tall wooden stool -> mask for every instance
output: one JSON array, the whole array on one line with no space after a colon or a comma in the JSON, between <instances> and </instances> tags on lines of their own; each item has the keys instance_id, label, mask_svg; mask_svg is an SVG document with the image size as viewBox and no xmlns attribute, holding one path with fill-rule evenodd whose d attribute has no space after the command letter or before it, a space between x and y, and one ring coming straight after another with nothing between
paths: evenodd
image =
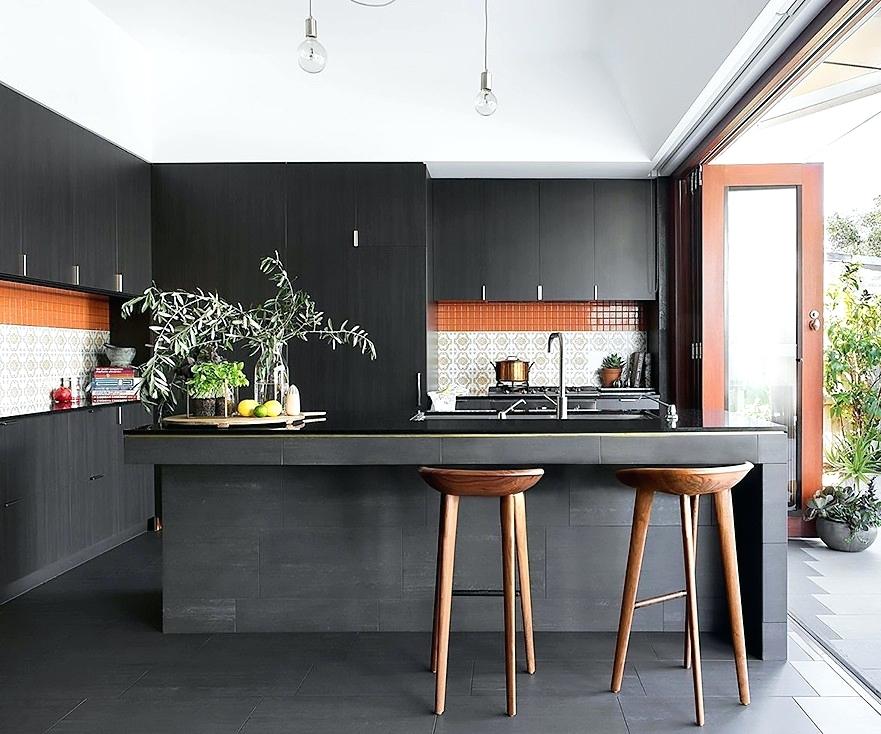
<instances>
[{"instance_id":1,"label":"tall wooden stool","mask_svg":"<svg viewBox=\"0 0 881 734\"><path fill-rule=\"evenodd\" d=\"M704 712L697 602L695 563L699 500L701 495L713 495L717 519L724 576L726 585L740 701L744 706L750 703L746 653L736 550L731 490L754 466L746 461L742 465L710 468L636 468L620 470L616 474L619 481L637 490L611 686L613 692L618 693L622 686L626 656L634 611L639 608L682 597L686 598L686 639L684 666L692 668L694 691L696 724L704 726ZM658 491L679 496L685 570L686 589L640 600L636 596L654 495Z\"/></svg>"},{"instance_id":2,"label":"tall wooden stool","mask_svg":"<svg viewBox=\"0 0 881 734\"><path fill-rule=\"evenodd\" d=\"M525 502L523 493L537 483L544 474L543 469L508 469L472 470L420 467L418 472L430 486L441 493L441 497L431 661L431 670L436 673L435 714L444 713L457 521L460 497L499 497L502 543L507 710L509 716L516 715L515 660L515 567L519 569L521 608L527 660L527 672L535 673L531 595L529 575Z\"/></svg>"}]
</instances>

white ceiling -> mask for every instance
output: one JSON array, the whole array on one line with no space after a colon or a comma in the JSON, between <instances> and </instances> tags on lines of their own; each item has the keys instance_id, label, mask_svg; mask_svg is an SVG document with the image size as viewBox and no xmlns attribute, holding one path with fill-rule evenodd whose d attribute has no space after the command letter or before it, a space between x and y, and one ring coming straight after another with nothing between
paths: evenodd
<instances>
[{"instance_id":1,"label":"white ceiling","mask_svg":"<svg viewBox=\"0 0 881 734\"><path fill-rule=\"evenodd\" d=\"M614 176L649 175L653 158L767 4L769 0L544 0L490 0L489 60L500 105L494 117L482 118L472 109L482 64L482 2L478 0L399 0L387 8L363 8L345 0L313 0L313 12L329 57L326 71L312 76L296 66L296 48L302 39L306 0L69 0L89 22L59 22L59 3L48 0L1 0L0 49L12 43L15 52L0 52L0 79L152 161L292 161L427 160L433 175ZM138 94L136 119L150 132L134 136L118 109L132 100L122 99L106 77L112 68L118 77L123 55L144 62L148 74L131 76L126 95ZM70 49L101 49L111 43L131 46L127 52L70 65ZM63 45L53 42L53 35L68 37Z\"/></svg>"}]
</instances>

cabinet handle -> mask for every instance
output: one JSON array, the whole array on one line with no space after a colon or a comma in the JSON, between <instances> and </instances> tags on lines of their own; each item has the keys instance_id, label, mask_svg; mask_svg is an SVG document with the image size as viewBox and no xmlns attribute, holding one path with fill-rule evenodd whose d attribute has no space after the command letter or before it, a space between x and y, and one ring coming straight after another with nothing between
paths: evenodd
<instances>
[{"instance_id":1,"label":"cabinet handle","mask_svg":"<svg viewBox=\"0 0 881 734\"><path fill-rule=\"evenodd\" d=\"M21 253L21 276L27 276L28 274L27 269L28 271L28 257L27 253Z\"/></svg>"},{"instance_id":2,"label":"cabinet handle","mask_svg":"<svg viewBox=\"0 0 881 734\"><path fill-rule=\"evenodd\" d=\"M482 301L486 301L486 288L485 284L481 286L481 297Z\"/></svg>"},{"instance_id":3,"label":"cabinet handle","mask_svg":"<svg viewBox=\"0 0 881 734\"><path fill-rule=\"evenodd\" d=\"M92 475L89 477L89 481L93 481L98 480L104 478L105 475L103 473L101 474Z\"/></svg>"},{"instance_id":4,"label":"cabinet handle","mask_svg":"<svg viewBox=\"0 0 881 734\"><path fill-rule=\"evenodd\" d=\"M80 285L80 265L73 265L73 285Z\"/></svg>"},{"instance_id":5,"label":"cabinet handle","mask_svg":"<svg viewBox=\"0 0 881 734\"><path fill-rule=\"evenodd\" d=\"M358 229L354 229L353 232L353 247L357 248L358 246L359 248L359 233Z\"/></svg>"},{"instance_id":6,"label":"cabinet handle","mask_svg":"<svg viewBox=\"0 0 881 734\"><path fill-rule=\"evenodd\" d=\"M115 273L115 290L118 292L123 292L123 273Z\"/></svg>"},{"instance_id":7,"label":"cabinet handle","mask_svg":"<svg viewBox=\"0 0 881 734\"><path fill-rule=\"evenodd\" d=\"M540 283L537 287L537 300L542 302L543 298L543 289L541 284Z\"/></svg>"},{"instance_id":8,"label":"cabinet handle","mask_svg":"<svg viewBox=\"0 0 881 734\"><path fill-rule=\"evenodd\" d=\"M595 282L594 286L593 299L594 301L598 300L598 286Z\"/></svg>"},{"instance_id":9,"label":"cabinet handle","mask_svg":"<svg viewBox=\"0 0 881 734\"><path fill-rule=\"evenodd\" d=\"M19 503L23 501L24 500L23 496L4 503L4 508L8 508Z\"/></svg>"},{"instance_id":10,"label":"cabinet handle","mask_svg":"<svg viewBox=\"0 0 881 734\"><path fill-rule=\"evenodd\" d=\"M118 425L122 426L123 422L122 407L118 405L117 421Z\"/></svg>"}]
</instances>

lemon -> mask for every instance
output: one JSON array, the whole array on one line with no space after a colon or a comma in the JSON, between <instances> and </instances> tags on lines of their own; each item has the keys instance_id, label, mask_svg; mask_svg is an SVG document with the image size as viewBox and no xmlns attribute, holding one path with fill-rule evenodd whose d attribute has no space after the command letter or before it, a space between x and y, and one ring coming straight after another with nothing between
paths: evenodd
<instances>
[{"instance_id":1,"label":"lemon","mask_svg":"<svg viewBox=\"0 0 881 734\"><path fill-rule=\"evenodd\" d=\"M237 408L237 412L240 416L249 417L253 415L255 409L259 404L258 402L252 399L246 399L239 402Z\"/></svg>"},{"instance_id":2,"label":"lemon","mask_svg":"<svg viewBox=\"0 0 881 734\"><path fill-rule=\"evenodd\" d=\"M260 418L267 417L267 413L265 405L258 405L253 411L253 415Z\"/></svg>"},{"instance_id":3,"label":"lemon","mask_svg":"<svg viewBox=\"0 0 881 734\"><path fill-rule=\"evenodd\" d=\"M278 417L283 411L283 406L278 400L269 400L263 404L266 416L271 417Z\"/></svg>"}]
</instances>

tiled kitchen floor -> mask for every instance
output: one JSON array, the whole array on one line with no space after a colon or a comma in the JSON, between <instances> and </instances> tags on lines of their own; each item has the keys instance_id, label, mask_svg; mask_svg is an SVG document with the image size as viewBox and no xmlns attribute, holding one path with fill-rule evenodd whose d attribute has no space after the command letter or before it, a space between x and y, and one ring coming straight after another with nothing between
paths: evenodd
<instances>
[{"instance_id":1,"label":"tiled kitchen floor","mask_svg":"<svg viewBox=\"0 0 881 734\"><path fill-rule=\"evenodd\" d=\"M868 686L881 694L881 541L860 553L846 553L829 550L820 540L799 540L789 542L789 578L790 612L816 636L825 641L838 657L858 672Z\"/></svg>"},{"instance_id":2,"label":"tiled kitchen floor","mask_svg":"<svg viewBox=\"0 0 881 734\"><path fill-rule=\"evenodd\" d=\"M607 692L614 640L611 634L544 633L537 635L538 672L535 676L519 675L519 715L511 721L504 714L503 658L500 634L457 634L452 642L447 711L442 717L432 716L433 678L426 668L429 634L162 635L158 630L160 609L160 538L145 535L0 608L0 731L135 734L244 732L248 734L346 732L372 733L514 732L623 732L693 732L690 675L678 666L682 636L668 633L635 634L623 692L617 697ZM813 732L856 734L881 731L881 718L831 666L816 658L793 637L789 662L750 661L753 705L739 706L728 646L708 637L704 643L707 731L786 734Z\"/></svg>"}]
</instances>

